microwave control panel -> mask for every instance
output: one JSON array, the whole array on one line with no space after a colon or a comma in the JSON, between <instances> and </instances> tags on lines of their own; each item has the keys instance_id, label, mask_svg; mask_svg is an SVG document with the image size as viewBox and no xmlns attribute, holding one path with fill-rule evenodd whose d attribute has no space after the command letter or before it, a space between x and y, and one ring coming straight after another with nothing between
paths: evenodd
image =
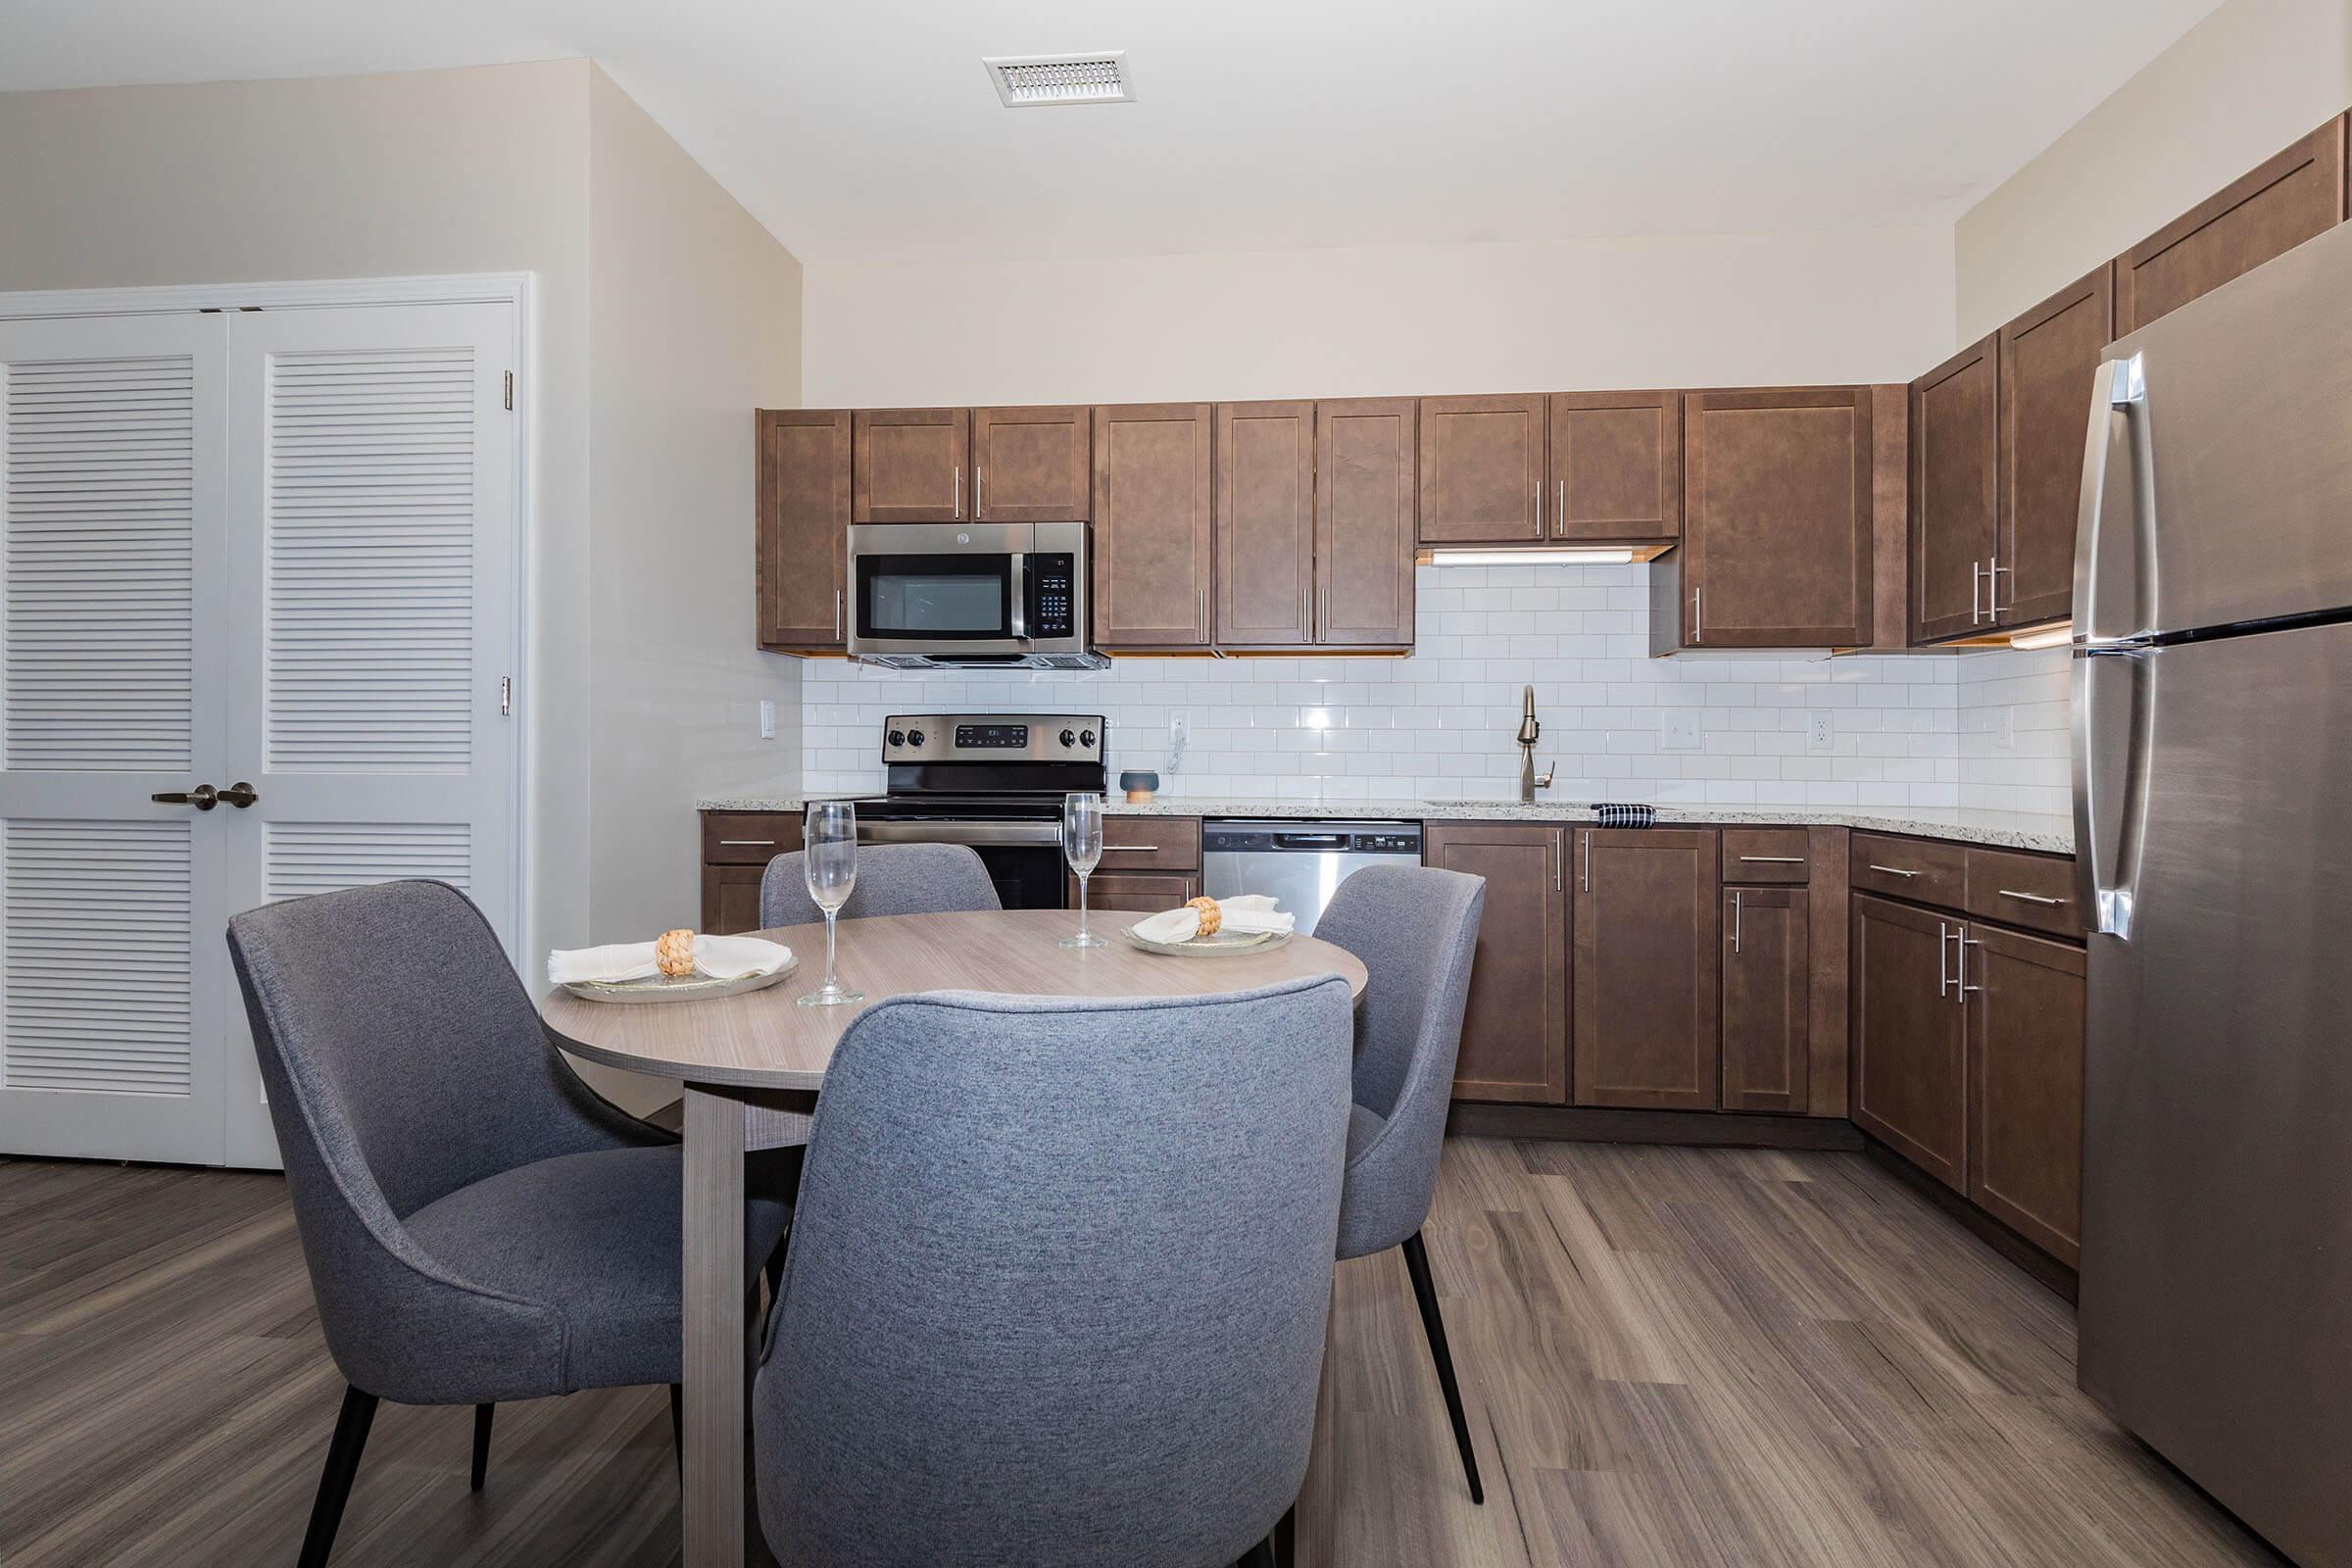
<instances>
[{"instance_id":1,"label":"microwave control panel","mask_svg":"<svg viewBox=\"0 0 2352 1568\"><path fill-rule=\"evenodd\" d=\"M1064 639L1077 636L1074 612L1076 556L1071 553L1033 553L1025 557L1027 592L1027 633L1034 640Z\"/></svg>"}]
</instances>

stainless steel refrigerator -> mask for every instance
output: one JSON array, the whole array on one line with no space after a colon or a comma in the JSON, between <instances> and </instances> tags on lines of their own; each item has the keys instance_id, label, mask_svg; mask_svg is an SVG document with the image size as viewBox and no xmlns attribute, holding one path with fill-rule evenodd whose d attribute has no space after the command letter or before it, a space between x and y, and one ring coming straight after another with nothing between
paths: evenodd
<instances>
[{"instance_id":1,"label":"stainless steel refrigerator","mask_svg":"<svg viewBox=\"0 0 2352 1568\"><path fill-rule=\"evenodd\" d=\"M2079 1383L2119 1420L2305 1568L2352 1566L2352 225L2315 239L2111 346L2093 393L2078 548L2074 661L2075 808L2090 936Z\"/></svg>"}]
</instances>

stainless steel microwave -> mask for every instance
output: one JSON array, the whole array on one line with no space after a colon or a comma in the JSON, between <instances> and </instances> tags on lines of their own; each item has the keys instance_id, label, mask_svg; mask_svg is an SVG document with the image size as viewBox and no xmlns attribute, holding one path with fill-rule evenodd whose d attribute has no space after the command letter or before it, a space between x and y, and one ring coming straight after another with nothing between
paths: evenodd
<instances>
[{"instance_id":1,"label":"stainless steel microwave","mask_svg":"<svg viewBox=\"0 0 2352 1568\"><path fill-rule=\"evenodd\" d=\"M849 531L849 655L892 666L1095 668L1107 662L1090 647L1089 594L1091 565L1088 523L1000 523L854 524Z\"/></svg>"}]
</instances>

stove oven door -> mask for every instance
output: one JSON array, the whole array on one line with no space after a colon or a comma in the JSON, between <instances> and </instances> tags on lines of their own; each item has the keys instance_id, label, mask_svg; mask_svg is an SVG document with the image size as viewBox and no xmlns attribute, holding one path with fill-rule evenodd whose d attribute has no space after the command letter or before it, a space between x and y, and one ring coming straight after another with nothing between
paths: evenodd
<instances>
[{"instance_id":1,"label":"stove oven door","mask_svg":"<svg viewBox=\"0 0 2352 1568\"><path fill-rule=\"evenodd\" d=\"M981 858L1004 908L1057 908L1066 907L1064 866L1057 824L1044 821L859 821L859 843L952 843L965 845Z\"/></svg>"}]
</instances>

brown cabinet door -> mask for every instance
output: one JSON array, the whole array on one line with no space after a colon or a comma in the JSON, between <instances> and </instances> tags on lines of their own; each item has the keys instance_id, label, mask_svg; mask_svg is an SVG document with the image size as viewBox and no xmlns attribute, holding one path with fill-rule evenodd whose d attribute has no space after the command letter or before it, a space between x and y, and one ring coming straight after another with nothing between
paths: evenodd
<instances>
[{"instance_id":1,"label":"brown cabinet door","mask_svg":"<svg viewBox=\"0 0 2352 1568\"><path fill-rule=\"evenodd\" d=\"M1108 406L1096 411L1093 618L1095 643L1105 649L1198 649L1209 647L1212 631L1211 406L1204 404Z\"/></svg>"},{"instance_id":2,"label":"brown cabinet door","mask_svg":"<svg viewBox=\"0 0 2352 1568\"><path fill-rule=\"evenodd\" d=\"M1328 400L1317 405L1317 443L1314 618L1316 643L1333 646L1410 649L1414 641L1415 506L1415 405L1412 399Z\"/></svg>"},{"instance_id":3,"label":"brown cabinet door","mask_svg":"<svg viewBox=\"0 0 2352 1568\"><path fill-rule=\"evenodd\" d=\"M702 903L700 930L712 934L736 934L760 929L760 891L765 864L706 864L702 871Z\"/></svg>"},{"instance_id":4,"label":"brown cabinet door","mask_svg":"<svg viewBox=\"0 0 2352 1568\"><path fill-rule=\"evenodd\" d=\"M2071 613L2078 516L2092 375L2113 333L2112 268L2102 268L2010 322L1999 333L2001 437L1999 544L1993 609L2003 626L2066 618Z\"/></svg>"},{"instance_id":5,"label":"brown cabinet door","mask_svg":"<svg viewBox=\"0 0 2352 1568\"><path fill-rule=\"evenodd\" d=\"M1970 1076L1968 1194L1975 1202L2071 1267L2080 1261L2085 956L2080 948L1984 925L1971 925L1964 950L1971 988L1968 999Z\"/></svg>"},{"instance_id":6,"label":"brown cabinet door","mask_svg":"<svg viewBox=\"0 0 2352 1568\"><path fill-rule=\"evenodd\" d=\"M2344 220L2345 122L2340 117L2292 145L2125 253L2115 267L2115 323L2118 337L2131 333Z\"/></svg>"},{"instance_id":7,"label":"brown cabinet door","mask_svg":"<svg viewBox=\"0 0 2352 1568\"><path fill-rule=\"evenodd\" d=\"M1570 871L1575 884L1574 1055L1575 1102L1580 1105L1716 1109L1719 1090L1718 842L1713 830L1652 829L1577 829Z\"/></svg>"},{"instance_id":8,"label":"brown cabinet door","mask_svg":"<svg viewBox=\"0 0 2352 1568\"><path fill-rule=\"evenodd\" d=\"M1997 416L1999 385L1997 337L1988 336L1911 384L1911 641L1918 643L1973 633L1988 620L1984 580L1996 555L2000 426Z\"/></svg>"},{"instance_id":9,"label":"brown cabinet door","mask_svg":"<svg viewBox=\"0 0 2352 1568\"><path fill-rule=\"evenodd\" d=\"M1087 896L1090 910L1152 913L1179 907L1201 893L1200 878L1198 872L1097 872L1089 877ZM1065 872L1065 907L1075 909L1080 902L1077 879Z\"/></svg>"},{"instance_id":10,"label":"brown cabinet door","mask_svg":"<svg viewBox=\"0 0 2352 1568\"><path fill-rule=\"evenodd\" d=\"M1568 1097L1568 908L1563 886L1564 829L1526 823L1461 821L1425 824L1424 862L1483 877L1487 883L1453 1088L1457 1100L1565 1103Z\"/></svg>"},{"instance_id":11,"label":"brown cabinet door","mask_svg":"<svg viewBox=\"0 0 2352 1568\"><path fill-rule=\"evenodd\" d=\"M1217 647L1240 649L1282 649L1309 645L1313 636L1315 404L1305 401L1220 404L1216 410L1215 475L1216 604L1214 636Z\"/></svg>"},{"instance_id":12,"label":"brown cabinet door","mask_svg":"<svg viewBox=\"0 0 2352 1568\"><path fill-rule=\"evenodd\" d=\"M1927 1172L1960 1193L1966 1191L1967 1098L1965 1064L1965 1009L1950 968L1961 922L1863 894L1852 899L1852 987L1853 1121Z\"/></svg>"},{"instance_id":13,"label":"brown cabinet door","mask_svg":"<svg viewBox=\"0 0 2352 1568\"><path fill-rule=\"evenodd\" d=\"M1682 395L1671 390L1611 393L1557 393L1549 398L1547 536L1563 540L1641 541L1678 538L1682 527Z\"/></svg>"},{"instance_id":14,"label":"brown cabinet door","mask_svg":"<svg viewBox=\"0 0 2352 1568\"><path fill-rule=\"evenodd\" d=\"M1546 479L1546 399L1540 395L1429 397L1419 400L1420 443L1419 539L1424 543L1527 542L1544 537L1544 504Z\"/></svg>"},{"instance_id":15,"label":"brown cabinet door","mask_svg":"<svg viewBox=\"0 0 2352 1568\"><path fill-rule=\"evenodd\" d=\"M761 645L796 650L841 649L845 640L846 532L851 516L851 416L847 411L762 410L757 414L758 466L757 568Z\"/></svg>"},{"instance_id":16,"label":"brown cabinet door","mask_svg":"<svg viewBox=\"0 0 2352 1568\"><path fill-rule=\"evenodd\" d=\"M1087 520L1090 514L1092 470L1092 411L1085 407L1043 407L1035 408L983 408L971 411L972 503L970 514L977 521L1003 523Z\"/></svg>"},{"instance_id":17,"label":"brown cabinet door","mask_svg":"<svg viewBox=\"0 0 2352 1568\"><path fill-rule=\"evenodd\" d=\"M1851 387L1710 392L1688 394L1685 404L1685 513L1681 595L1690 605L1687 646L1863 646L1871 641L1873 598L1873 438L1870 389Z\"/></svg>"},{"instance_id":18,"label":"brown cabinet door","mask_svg":"<svg viewBox=\"0 0 2352 1568\"><path fill-rule=\"evenodd\" d=\"M1783 887L1731 888L1723 897L1721 1107L1728 1111L1805 1112L1808 1108L1811 906L1807 889Z\"/></svg>"},{"instance_id":19,"label":"brown cabinet door","mask_svg":"<svg viewBox=\"0 0 2352 1568\"><path fill-rule=\"evenodd\" d=\"M968 466L970 412L963 409L856 411L854 417L854 514L858 522L954 521L969 519Z\"/></svg>"}]
</instances>

